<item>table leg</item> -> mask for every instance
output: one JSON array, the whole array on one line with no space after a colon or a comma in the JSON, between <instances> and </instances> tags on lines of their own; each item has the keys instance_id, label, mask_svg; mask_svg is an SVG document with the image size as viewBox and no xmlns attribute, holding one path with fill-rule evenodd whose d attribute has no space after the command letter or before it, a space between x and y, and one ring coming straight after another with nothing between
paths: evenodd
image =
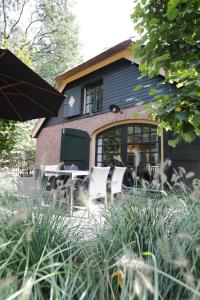
<instances>
[{"instance_id":1,"label":"table leg","mask_svg":"<svg viewBox=\"0 0 200 300\"><path fill-rule=\"evenodd\" d=\"M73 206L74 198L73 200L74 190L74 180L71 181L70 190L70 216L73 216Z\"/></svg>"}]
</instances>

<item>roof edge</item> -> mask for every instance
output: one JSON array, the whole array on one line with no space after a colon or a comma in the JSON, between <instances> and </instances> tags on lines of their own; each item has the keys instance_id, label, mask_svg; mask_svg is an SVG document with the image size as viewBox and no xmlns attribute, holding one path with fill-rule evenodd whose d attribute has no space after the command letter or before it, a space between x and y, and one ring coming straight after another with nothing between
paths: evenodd
<instances>
[{"instance_id":1,"label":"roof edge","mask_svg":"<svg viewBox=\"0 0 200 300\"><path fill-rule=\"evenodd\" d=\"M46 119L47 118L40 118L35 125L32 131L32 136L33 138L37 138L37 136L39 133L39 131L43 128L41 128L43 125Z\"/></svg>"},{"instance_id":2,"label":"roof edge","mask_svg":"<svg viewBox=\"0 0 200 300\"><path fill-rule=\"evenodd\" d=\"M56 77L56 81L59 80L64 80L70 76L71 76L74 74L99 62L110 56L115 54L121 51L130 47L133 42L131 39L128 39L110 48L94 57L79 65L75 67Z\"/></svg>"}]
</instances>

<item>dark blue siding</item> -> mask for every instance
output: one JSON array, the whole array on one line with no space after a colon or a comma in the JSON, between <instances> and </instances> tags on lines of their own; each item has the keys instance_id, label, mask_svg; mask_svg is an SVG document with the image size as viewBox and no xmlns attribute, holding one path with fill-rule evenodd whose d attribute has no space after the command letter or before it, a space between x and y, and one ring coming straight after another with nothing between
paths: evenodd
<instances>
[{"instance_id":1,"label":"dark blue siding","mask_svg":"<svg viewBox=\"0 0 200 300\"><path fill-rule=\"evenodd\" d=\"M161 90L161 88L157 85L163 80L161 76L153 79L149 79L146 77L142 77L142 79L137 65L133 65L130 63L122 70L117 71L113 74L109 74L105 75L104 80L104 110L107 111L110 105L114 103L118 105L122 108L133 106L139 102L143 102L146 103L154 100L154 96L150 96L149 93L150 88L158 89ZM162 93L169 93L170 86L163 86L162 89L163 89ZM134 87L138 85L142 85L144 87L140 90L136 91L135 92Z\"/></svg>"},{"instance_id":2,"label":"dark blue siding","mask_svg":"<svg viewBox=\"0 0 200 300\"><path fill-rule=\"evenodd\" d=\"M109 106L112 104L116 104L120 106L120 108L127 108L135 105L140 102L145 103L149 102L154 100L155 95L151 96L149 94L149 90L152 88L159 90L159 93L166 93L175 88L165 85L158 86L163 80L163 76L157 76L156 78L150 79L147 77L142 77L139 71L138 65L134 64L127 60L122 59L114 63L79 79L68 85L65 91L66 93L68 89L76 88L80 90L80 97L81 95L81 90L88 84L99 79L103 79L103 109L102 113L109 111ZM63 108L62 106L59 112L58 117L51 118L46 122L45 126L49 126L54 125L60 123L66 122L63 116ZM142 85L143 87L141 90L135 91L134 88L137 85ZM84 116L79 115L79 118Z\"/></svg>"},{"instance_id":3,"label":"dark blue siding","mask_svg":"<svg viewBox=\"0 0 200 300\"><path fill-rule=\"evenodd\" d=\"M193 172L194 172L196 177L200 178L200 140L199 138L190 144L182 141L175 147L177 148L170 147L168 144L168 140L172 138L171 134L165 132L164 139L164 155L165 159L170 159L172 162L172 169L174 168L178 170L179 166L185 169L187 173L192 171ZM171 172L174 173L173 169Z\"/></svg>"}]
</instances>

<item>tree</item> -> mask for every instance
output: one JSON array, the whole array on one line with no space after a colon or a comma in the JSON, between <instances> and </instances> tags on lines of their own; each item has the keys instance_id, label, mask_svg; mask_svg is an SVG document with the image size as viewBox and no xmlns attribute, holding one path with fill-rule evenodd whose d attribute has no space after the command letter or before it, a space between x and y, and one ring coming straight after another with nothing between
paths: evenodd
<instances>
[{"instance_id":1,"label":"tree","mask_svg":"<svg viewBox=\"0 0 200 300\"><path fill-rule=\"evenodd\" d=\"M11 151L15 144L16 140L15 132L16 128L16 126L15 122L12 122L0 119L0 163L2 160L9 151Z\"/></svg>"},{"instance_id":2,"label":"tree","mask_svg":"<svg viewBox=\"0 0 200 300\"><path fill-rule=\"evenodd\" d=\"M177 93L155 96L156 102L151 104L151 114L155 119L160 121L160 126L170 131L173 131L174 136L174 140L169 142L170 146L175 146L182 140L190 143L200 136L200 29L200 0L138 0L132 18L136 29L140 36L133 46L133 52L136 58L140 58L140 69L143 74L152 77L158 75L162 70L165 75L164 83L177 85Z\"/></svg>"},{"instance_id":3,"label":"tree","mask_svg":"<svg viewBox=\"0 0 200 300\"><path fill-rule=\"evenodd\" d=\"M8 48L16 54L21 59L43 77L52 84L54 84L55 77L64 71L74 66L80 62L79 47L78 28L76 24L75 18L72 12L72 6L70 0L37 0L33 1L29 0L2 0L0 3L0 47Z\"/></svg>"},{"instance_id":4,"label":"tree","mask_svg":"<svg viewBox=\"0 0 200 300\"><path fill-rule=\"evenodd\" d=\"M8 48L19 58L35 71L52 84L54 84L55 77L80 62L79 49L78 29L76 23L75 18L73 14L70 0L37 0L33 1L29 0L2 0L0 3L0 48ZM0 160L10 159L13 162L16 158L20 160L23 156L27 158L33 155L33 151L35 143L30 137L32 129L34 125L31 121L21 124L8 121L0 120Z\"/></svg>"},{"instance_id":5,"label":"tree","mask_svg":"<svg viewBox=\"0 0 200 300\"><path fill-rule=\"evenodd\" d=\"M24 19L24 15L26 14L28 7L27 7L31 0L20 0L16 1L10 0L2 0L0 3L0 48L8 48L12 51L24 62L31 67L32 59L32 53L33 55L32 49L28 48L28 42L29 31L33 23L32 19L28 21L28 25L26 27L24 24L25 20Z\"/></svg>"},{"instance_id":6,"label":"tree","mask_svg":"<svg viewBox=\"0 0 200 300\"><path fill-rule=\"evenodd\" d=\"M47 78L50 82L54 81L55 77L62 73L68 69L70 69L81 62L81 58L79 54L79 49L78 28L75 21L75 18L72 12L70 2L67 0L40 0L38 6L37 11L38 17L41 21L40 25L40 31L41 31L39 40L37 42L37 50L33 58L33 64L38 73L45 78Z\"/></svg>"},{"instance_id":7,"label":"tree","mask_svg":"<svg viewBox=\"0 0 200 300\"><path fill-rule=\"evenodd\" d=\"M36 140L31 137L31 133L32 129L35 124L35 120L34 120L23 123L19 122L15 123L15 139L13 144L9 151L5 152L4 153L2 164L7 166L10 167L17 167L28 173L33 169L35 156L35 141Z\"/></svg>"}]
</instances>

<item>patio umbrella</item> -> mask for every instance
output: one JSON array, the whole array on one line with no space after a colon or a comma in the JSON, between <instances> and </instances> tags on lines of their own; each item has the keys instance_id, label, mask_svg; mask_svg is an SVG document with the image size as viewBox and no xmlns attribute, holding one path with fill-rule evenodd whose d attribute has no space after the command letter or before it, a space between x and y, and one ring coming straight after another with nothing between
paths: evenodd
<instances>
[{"instance_id":1,"label":"patio umbrella","mask_svg":"<svg viewBox=\"0 0 200 300\"><path fill-rule=\"evenodd\" d=\"M0 49L0 118L18 121L24 121L37 118L56 116L63 100L64 100L64 96L57 91L50 85L15 56L13 53L6 49Z\"/></svg>"}]
</instances>

